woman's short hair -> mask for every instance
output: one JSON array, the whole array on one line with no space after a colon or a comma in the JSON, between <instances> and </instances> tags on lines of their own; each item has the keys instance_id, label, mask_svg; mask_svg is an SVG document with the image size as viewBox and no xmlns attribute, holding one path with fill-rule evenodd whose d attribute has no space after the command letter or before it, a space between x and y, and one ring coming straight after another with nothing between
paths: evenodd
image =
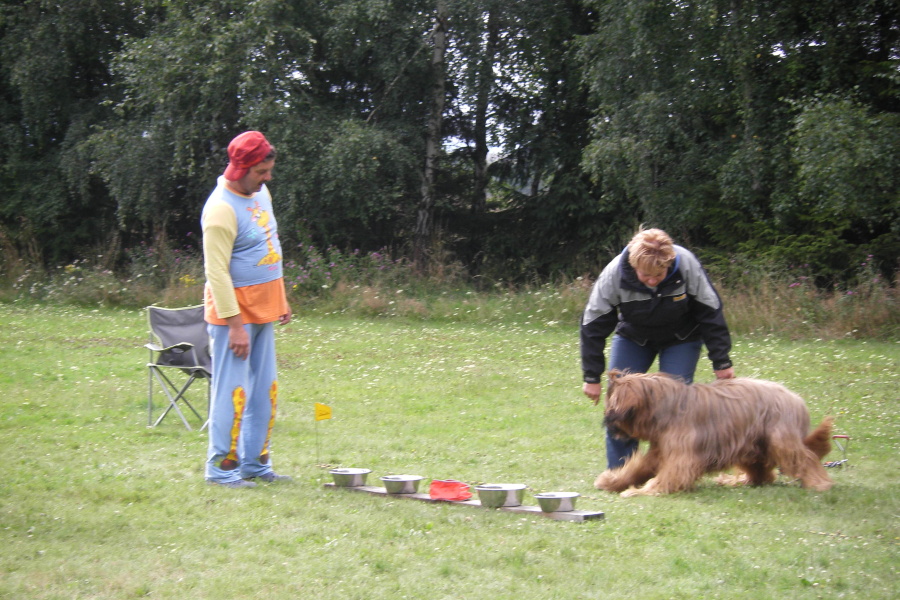
<instances>
[{"instance_id":1,"label":"woman's short hair","mask_svg":"<svg viewBox=\"0 0 900 600\"><path fill-rule=\"evenodd\" d=\"M649 229L640 229L627 246L629 254L629 264L634 268L646 271L653 271L670 267L674 262L676 255L673 242L667 233L660 229L653 228Z\"/></svg>"}]
</instances>

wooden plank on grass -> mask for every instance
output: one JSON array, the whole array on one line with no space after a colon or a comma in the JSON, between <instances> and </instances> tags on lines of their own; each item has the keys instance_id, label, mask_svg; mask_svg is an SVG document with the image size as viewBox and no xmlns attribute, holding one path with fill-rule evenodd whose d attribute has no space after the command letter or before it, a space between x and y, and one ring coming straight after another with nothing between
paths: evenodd
<instances>
[{"instance_id":1,"label":"wooden plank on grass","mask_svg":"<svg viewBox=\"0 0 900 600\"><path fill-rule=\"evenodd\" d=\"M338 486L333 483L327 483L323 485L327 489L337 489L367 493L372 495L402 499L407 499L433 503L444 503L483 508L480 501L474 497L470 500L460 501L453 501L434 499L427 494L422 493L404 494L388 494L385 487L367 486L358 486L350 487ZM536 516L540 516L554 520L581 522L585 521L603 519L605 514L601 511L591 511L577 510L562 512L544 513L539 506L521 505L513 507L502 507L495 509L499 511Z\"/></svg>"}]
</instances>

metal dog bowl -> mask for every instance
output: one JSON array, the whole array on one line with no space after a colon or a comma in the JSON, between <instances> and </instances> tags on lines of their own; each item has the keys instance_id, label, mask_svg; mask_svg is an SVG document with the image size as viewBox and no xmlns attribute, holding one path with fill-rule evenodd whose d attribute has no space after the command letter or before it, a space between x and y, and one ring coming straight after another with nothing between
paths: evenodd
<instances>
[{"instance_id":1,"label":"metal dog bowl","mask_svg":"<svg viewBox=\"0 0 900 600\"><path fill-rule=\"evenodd\" d=\"M546 513L559 512L569 512L574 510L575 501L581 494L574 492L548 492L535 495L542 511Z\"/></svg>"},{"instance_id":2,"label":"metal dog bowl","mask_svg":"<svg viewBox=\"0 0 900 600\"><path fill-rule=\"evenodd\" d=\"M524 490L526 486L523 484L482 484L484 485L475 486L482 506L492 508L520 506L522 501Z\"/></svg>"},{"instance_id":3,"label":"metal dog bowl","mask_svg":"<svg viewBox=\"0 0 900 600\"><path fill-rule=\"evenodd\" d=\"M424 477L415 475L389 475L380 477L388 494L408 494L417 493L421 481Z\"/></svg>"},{"instance_id":4,"label":"metal dog bowl","mask_svg":"<svg viewBox=\"0 0 900 600\"><path fill-rule=\"evenodd\" d=\"M330 471L336 485L340 487L357 487L365 485L366 477L372 470L361 468L337 468Z\"/></svg>"}]
</instances>

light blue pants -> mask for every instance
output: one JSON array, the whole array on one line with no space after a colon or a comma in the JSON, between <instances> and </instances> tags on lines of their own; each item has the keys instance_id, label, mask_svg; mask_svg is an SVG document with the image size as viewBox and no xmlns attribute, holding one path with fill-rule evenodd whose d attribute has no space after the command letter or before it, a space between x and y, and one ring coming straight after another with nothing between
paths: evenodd
<instances>
[{"instance_id":1,"label":"light blue pants","mask_svg":"<svg viewBox=\"0 0 900 600\"><path fill-rule=\"evenodd\" d=\"M273 471L268 449L277 406L277 379L274 328L274 323L244 325L250 337L250 353L246 360L237 358L229 348L228 326L222 325L207 325L212 347L212 385L209 428L209 441L205 475L207 480L223 483L259 476Z\"/></svg>"},{"instance_id":2,"label":"light blue pants","mask_svg":"<svg viewBox=\"0 0 900 600\"><path fill-rule=\"evenodd\" d=\"M692 383L703 344L700 340L659 349L649 343L643 346L616 334L611 343L609 369L627 370L633 373L647 373L657 356L659 357L659 371L680 377L686 383ZM607 430L606 441L608 469L614 469L622 466L625 462L638 448L638 440L613 438Z\"/></svg>"}]
</instances>

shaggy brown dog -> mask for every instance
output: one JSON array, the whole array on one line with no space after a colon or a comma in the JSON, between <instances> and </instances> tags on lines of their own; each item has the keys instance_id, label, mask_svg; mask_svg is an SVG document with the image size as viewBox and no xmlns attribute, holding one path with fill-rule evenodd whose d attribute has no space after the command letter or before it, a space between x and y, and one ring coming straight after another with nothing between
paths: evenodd
<instances>
[{"instance_id":1,"label":"shaggy brown dog","mask_svg":"<svg viewBox=\"0 0 900 600\"><path fill-rule=\"evenodd\" d=\"M820 461L831 449L832 418L828 417L808 436L810 417L802 398L777 383L747 378L720 380L710 384L686 384L666 374L627 374L612 370L609 375L604 421L612 433L649 441L649 451L635 454L620 468L604 471L596 480L594 487L628 496L665 494L690 489L702 475L735 467L740 475L720 477L720 483L762 485L775 481L777 467L789 476L800 479L803 486L820 491L828 490L832 484Z\"/></svg>"}]
</instances>

